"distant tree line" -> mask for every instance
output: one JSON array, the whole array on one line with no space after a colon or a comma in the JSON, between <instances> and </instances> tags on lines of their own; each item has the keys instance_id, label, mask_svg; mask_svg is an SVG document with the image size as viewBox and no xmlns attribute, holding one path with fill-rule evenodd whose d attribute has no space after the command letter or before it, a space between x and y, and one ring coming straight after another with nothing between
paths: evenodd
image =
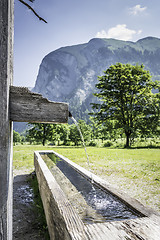
<instances>
[{"instance_id":1,"label":"distant tree line","mask_svg":"<svg viewBox=\"0 0 160 240\"><path fill-rule=\"evenodd\" d=\"M73 146L78 146L82 145L82 142L80 134L75 124L45 124L35 123L30 125L29 123L30 129L26 131L25 136L23 136L18 133L14 131L13 136L13 141L15 146L18 142L22 144L26 142L30 144L42 144L43 146L47 144L59 146L61 145L66 146L75 145ZM110 147L112 143L118 139L125 139L125 134L123 129L115 129L116 124L115 120L107 121L107 123L100 124L91 116L88 124L83 120L79 120L78 123L82 133L86 145L91 146L96 146L98 141L105 144L103 146ZM141 132L137 131L131 139L132 144L136 138L140 138L144 139L149 138L156 138L160 136L160 127L155 131L147 131Z\"/></svg>"}]
</instances>

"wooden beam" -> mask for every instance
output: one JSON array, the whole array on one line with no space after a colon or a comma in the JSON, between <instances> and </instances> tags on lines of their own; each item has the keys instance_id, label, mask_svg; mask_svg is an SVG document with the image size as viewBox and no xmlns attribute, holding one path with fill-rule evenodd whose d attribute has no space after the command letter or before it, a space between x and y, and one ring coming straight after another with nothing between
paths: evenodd
<instances>
[{"instance_id":1,"label":"wooden beam","mask_svg":"<svg viewBox=\"0 0 160 240\"><path fill-rule=\"evenodd\" d=\"M12 164L12 124L9 118L9 86L12 85L13 73L13 35L14 25L13 27L14 19L14 0L0 0L0 240L12 240L12 202L13 204L12 198L13 187Z\"/></svg>"},{"instance_id":2,"label":"wooden beam","mask_svg":"<svg viewBox=\"0 0 160 240\"><path fill-rule=\"evenodd\" d=\"M67 123L69 114L68 108L68 104L66 103L54 102L49 101L47 98L43 98L41 94L33 93L27 88L11 86L10 89L10 120L20 122L29 122L56 123Z\"/></svg>"}]
</instances>

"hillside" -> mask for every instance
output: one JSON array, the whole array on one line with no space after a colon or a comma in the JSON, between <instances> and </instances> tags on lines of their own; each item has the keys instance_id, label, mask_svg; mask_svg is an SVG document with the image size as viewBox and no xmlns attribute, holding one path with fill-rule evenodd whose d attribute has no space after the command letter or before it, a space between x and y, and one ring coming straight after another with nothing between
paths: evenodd
<instances>
[{"instance_id":1,"label":"hillside","mask_svg":"<svg viewBox=\"0 0 160 240\"><path fill-rule=\"evenodd\" d=\"M81 118L85 119L87 116L87 112L91 110L90 103L97 100L92 93L96 91L95 86L97 82L97 76L103 74L103 71L107 69L110 65L118 62L125 63L136 64L136 63L145 65L145 69L149 70L154 79L160 80L160 39L152 37L146 37L148 38L141 39L136 42L116 40L114 39L100 39L96 38L92 39L87 43L71 46L61 48L54 51L45 56L40 66L35 86L33 91L40 93L45 97L53 101L68 102L72 113L76 118Z\"/></svg>"}]
</instances>

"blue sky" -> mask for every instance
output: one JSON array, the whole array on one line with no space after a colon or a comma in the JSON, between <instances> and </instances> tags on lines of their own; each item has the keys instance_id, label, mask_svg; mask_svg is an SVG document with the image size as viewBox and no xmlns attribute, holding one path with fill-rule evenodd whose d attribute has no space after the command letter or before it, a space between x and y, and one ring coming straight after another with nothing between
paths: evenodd
<instances>
[{"instance_id":1,"label":"blue sky","mask_svg":"<svg viewBox=\"0 0 160 240\"><path fill-rule=\"evenodd\" d=\"M46 24L35 17L33 13L24 6L17 0L15 0L15 21L14 44L14 85L21 86L33 87L35 83L38 72L39 66L44 56L50 52L60 47L78 44L87 42L91 39L96 37L109 38L114 38L124 40L136 41L141 38L152 36L160 38L160 31L159 27L160 17L160 0L86 0L37 0L32 4L27 0L26 0L37 12L41 16L49 23Z\"/></svg>"}]
</instances>

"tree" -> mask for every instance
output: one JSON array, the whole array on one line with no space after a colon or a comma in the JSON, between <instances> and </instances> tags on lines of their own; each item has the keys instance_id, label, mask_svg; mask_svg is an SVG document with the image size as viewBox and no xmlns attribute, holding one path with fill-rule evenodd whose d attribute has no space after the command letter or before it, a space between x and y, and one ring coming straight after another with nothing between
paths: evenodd
<instances>
[{"instance_id":1,"label":"tree","mask_svg":"<svg viewBox=\"0 0 160 240\"><path fill-rule=\"evenodd\" d=\"M54 126L51 124L37 123L33 123L32 125L33 127L28 130L27 133L27 139L32 139L32 140L34 139L37 143L38 141L42 142L43 146L44 146L47 140L51 141L53 137L54 133Z\"/></svg>"},{"instance_id":2,"label":"tree","mask_svg":"<svg viewBox=\"0 0 160 240\"><path fill-rule=\"evenodd\" d=\"M98 139L99 135L99 125L98 124L93 117L90 117L89 120L90 120L89 125L91 129L91 140L93 140Z\"/></svg>"},{"instance_id":3,"label":"tree","mask_svg":"<svg viewBox=\"0 0 160 240\"><path fill-rule=\"evenodd\" d=\"M78 146L78 144L81 140L80 134L78 130L76 125L75 124L71 124L70 127L69 139L76 145L74 146Z\"/></svg>"},{"instance_id":4,"label":"tree","mask_svg":"<svg viewBox=\"0 0 160 240\"><path fill-rule=\"evenodd\" d=\"M119 136L120 134L114 126L115 122L114 120L110 121L112 120L108 120L108 121L104 123L99 125L99 139L103 140L102 141L102 144L104 140L109 139L111 140L112 139L116 140L117 135Z\"/></svg>"},{"instance_id":5,"label":"tree","mask_svg":"<svg viewBox=\"0 0 160 240\"><path fill-rule=\"evenodd\" d=\"M70 125L70 130L69 139L73 142L74 142L75 145L78 145L80 141L82 143L83 140L84 140L84 142L89 141L91 137L91 129L89 125L88 126L84 120L79 120L77 124L79 126L75 126L77 125L75 124ZM79 130L79 128L82 134L82 137L81 136ZM82 140L82 138L84 139Z\"/></svg>"},{"instance_id":6,"label":"tree","mask_svg":"<svg viewBox=\"0 0 160 240\"><path fill-rule=\"evenodd\" d=\"M58 146L59 144L59 142L62 141L63 141L63 144L66 145L67 145L67 143L69 139L69 129L68 125L64 124L66 125L61 124L57 124L56 126L55 124L55 128L56 140L58 141Z\"/></svg>"},{"instance_id":7,"label":"tree","mask_svg":"<svg viewBox=\"0 0 160 240\"><path fill-rule=\"evenodd\" d=\"M13 131L13 140L14 146L17 142L21 142L21 137L19 133L14 130Z\"/></svg>"},{"instance_id":8,"label":"tree","mask_svg":"<svg viewBox=\"0 0 160 240\"><path fill-rule=\"evenodd\" d=\"M79 127L81 131L85 142L89 141L91 138L91 129L89 125L87 125L87 123L83 120L80 119L78 122Z\"/></svg>"},{"instance_id":9,"label":"tree","mask_svg":"<svg viewBox=\"0 0 160 240\"><path fill-rule=\"evenodd\" d=\"M124 131L126 138L126 147L130 147L130 140L132 135L138 130L142 130L145 123L145 128L149 129L153 129L154 124L158 117L154 105L157 100L156 95L152 93L153 87L158 89L159 83L157 82L153 82L150 75L149 71L145 70L143 65L139 65L133 66L129 64L123 64L119 63L110 66L105 72L103 76L98 76L99 82L95 85L100 92L93 94L100 99L102 103L92 104L93 109L97 109L94 114L96 119L101 123L105 123L109 120L115 120L114 128L119 129L120 127Z\"/></svg>"}]
</instances>

